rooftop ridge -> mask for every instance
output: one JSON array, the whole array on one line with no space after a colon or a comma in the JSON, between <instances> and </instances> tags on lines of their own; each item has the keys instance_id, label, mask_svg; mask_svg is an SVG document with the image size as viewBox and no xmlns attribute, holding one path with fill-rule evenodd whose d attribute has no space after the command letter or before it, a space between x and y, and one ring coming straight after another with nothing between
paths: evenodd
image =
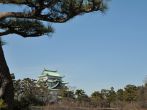
<instances>
[{"instance_id":1,"label":"rooftop ridge","mask_svg":"<svg viewBox=\"0 0 147 110\"><path fill-rule=\"evenodd\" d=\"M49 76L61 78L64 76L60 75L60 72L59 74L57 70L53 70L47 69L44 68L44 69L41 74L40 76Z\"/></svg>"},{"instance_id":2,"label":"rooftop ridge","mask_svg":"<svg viewBox=\"0 0 147 110\"><path fill-rule=\"evenodd\" d=\"M43 72L44 71L55 72L57 72L57 70L51 70L44 68Z\"/></svg>"}]
</instances>

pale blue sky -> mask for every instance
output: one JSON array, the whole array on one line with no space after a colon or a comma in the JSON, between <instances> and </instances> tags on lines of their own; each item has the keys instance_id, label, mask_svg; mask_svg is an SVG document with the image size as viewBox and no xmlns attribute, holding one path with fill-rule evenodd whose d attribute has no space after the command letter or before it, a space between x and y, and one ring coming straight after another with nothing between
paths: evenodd
<instances>
[{"instance_id":1,"label":"pale blue sky","mask_svg":"<svg viewBox=\"0 0 147 110\"><path fill-rule=\"evenodd\" d=\"M42 71L45 68L56 70L62 73L66 77L64 79L69 82L69 85L77 88L81 88L85 90L89 94L95 90L99 90L103 88L109 88L112 86L117 89L122 88L127 84L142 85L144 79L147 74L147 11L147 0L113 0L107 4L109 4L109 8L107 12L103 14L97 12L77 17L68 22L64 24L51 24L55 29L55 33L50 37L31 38L25 39L16 35L12 35L3 39L8 43L4 48L6 58L11 71L15 73L16 78L23 78L25 77L36 78ZM0 10L4 9L4 7L1 7Z\"/></svg>"}]
</instances>

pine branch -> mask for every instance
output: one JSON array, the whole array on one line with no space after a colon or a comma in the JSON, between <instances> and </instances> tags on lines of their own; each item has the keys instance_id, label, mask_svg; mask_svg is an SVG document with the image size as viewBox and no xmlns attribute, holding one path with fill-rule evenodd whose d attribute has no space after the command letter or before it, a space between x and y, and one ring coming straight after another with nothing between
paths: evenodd
<instances>
[{"instance_id":1,"label":"pine branch","mask_svg":"<svg viewBox=\"0 0 147 110\"><path fill-rule=\"evenodd\" d=\"M18 20L14 23L18 25L17 26L22 23L23 25L23 22L32 20L31 23L29 22L28 24L31 24L30 28L33 29L32 25L34 22L34 20L39 21L44 21L58 23L63 23L75 17L75 16L96 11L101 11L101 12L105 11L106 7L106 6L103 0L10 0L0 0L0 3L6 3L10 4L12 3L17 5L22 4L29 6L32 10L29 12L0 12L0 21L6 20L6 18L8 18L12 21L14 18ZM6 31L5 33L1 33L1 35L4 34L15 33L24 36L24 37L29 36L35 36L35 34L38 36L40 35L46 34L46 32L51 32L53 31L44 28L45 30L42 30L44 32L40 33L42 32L36 33L38 32L32 33L29 29L30 33L32 34L29 34L29 32L24 32L27 31L24 26L21 25L21 28L19 30L13 27L15 29L12 29L12 24L6 23L4 27L5 29L6 27ZM3 24L4 25L1 21L0 28L4 29L3 28ZM24 31L21 30L22 26ZM38 31L39 30L36 28L34 29ZM45 12L45 13L42 12L46 11ZM10 28L11 26L11 30ZM43 29L43 27L41 28ZM42 29L39 29L40 30Z\"/></svg>"},{"instance_id":2,"label":"pine branch","mask_svg":"<svg viewBox=\"0 0 147 110\"><path fill-rule=\"evenodd\" d=\"M37 36L46 35L49 33L53 33L54 31L51 26L47 25L49 26L45 26L42 22L35 20L20 19L16 19L8 18L10 19L6 19L0 22L0 28L6 30L6 31L1 33L0 35L8 34L12 33L11 34L15 33L14 34L22 35L20 36L27 37L33 37Z\"/></svg>"}]
</instances>

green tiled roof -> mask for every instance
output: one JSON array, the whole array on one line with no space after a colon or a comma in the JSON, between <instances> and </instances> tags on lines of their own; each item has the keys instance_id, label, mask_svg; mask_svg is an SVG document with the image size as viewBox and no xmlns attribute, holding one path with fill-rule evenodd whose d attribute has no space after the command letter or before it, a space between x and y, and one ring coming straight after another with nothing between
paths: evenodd
<instances>
[{"instance_id":1,"label":"green tiled roof","mask_svg":"<svg viewBox=\"0 0 147 110\"><path fill-rule=\"evenodd\" d=\"M43 76L41 77L46 76L50 76L59 77L63 77L56 71L55 71L44 69L40 77Z\"/></svg>"}]
</instances>

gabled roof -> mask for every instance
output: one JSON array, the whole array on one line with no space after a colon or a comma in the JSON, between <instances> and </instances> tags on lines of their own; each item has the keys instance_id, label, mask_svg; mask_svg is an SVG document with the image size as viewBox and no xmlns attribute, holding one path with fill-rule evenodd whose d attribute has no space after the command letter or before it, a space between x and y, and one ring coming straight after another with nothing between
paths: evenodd
<instances>
[{"instance_id":1,"label":"gabled roof","mask_svg":"<svg viewBox=\"0 0 147 110\"><path fill-rule=\"evenodd\" d=\"M40 77L47 76L60 77L64 77L62 76L57 72L59 71L54 71L46 69L44 69L41 75L40 76Z\"/></svg>"}]
</instances>

